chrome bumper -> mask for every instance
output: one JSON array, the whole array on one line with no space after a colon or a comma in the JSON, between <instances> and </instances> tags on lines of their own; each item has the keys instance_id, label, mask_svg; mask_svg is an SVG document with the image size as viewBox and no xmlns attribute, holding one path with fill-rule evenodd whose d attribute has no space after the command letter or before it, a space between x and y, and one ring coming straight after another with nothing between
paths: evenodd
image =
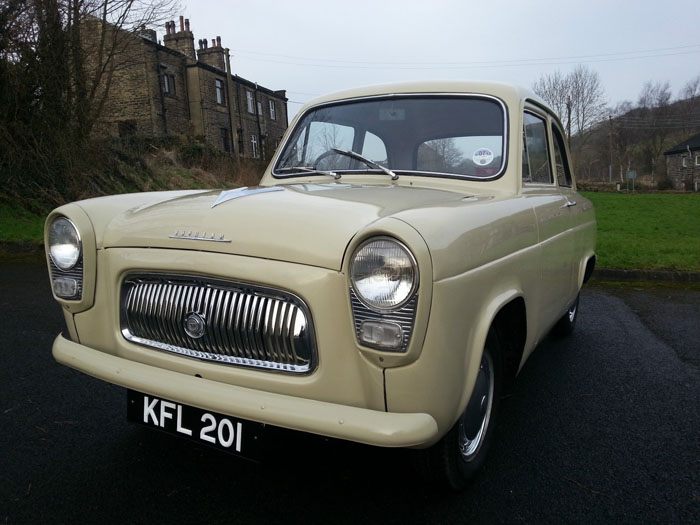
<instances>
[{"instance_id":1,"label":"chrome bumper","mask_svg":"<svg viewBox=\"0 0 700 525\"><path fill-rule=\"evenodd\" d=\"M250 389L187 375L139 363L104 353L68 340L60 334L53 343L53 355L57 362L111 383L207 410L272 425L371 445L389 447L417 447L435 442L438 432L438 424L431 415L423 413L389 413Z\"/></svg>"}]
</instances>

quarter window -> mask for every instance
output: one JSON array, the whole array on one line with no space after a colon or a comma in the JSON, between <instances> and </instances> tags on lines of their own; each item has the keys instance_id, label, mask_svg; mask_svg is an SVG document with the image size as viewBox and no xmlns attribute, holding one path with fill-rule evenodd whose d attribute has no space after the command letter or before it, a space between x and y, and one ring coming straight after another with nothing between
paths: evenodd
<instances>
[{"instance_id":1,"label":"quarter window","mask_svg":"<svg viewBox=\"0 0 700 525\"><path fill-rule=\"evenodd\" d=\"M536 115L529 113L524 113L522 177L524 182L531 183L542 183L549 184L553 183L552 174L547 143L546 121L542 118Z\"/></svg>"},{"instance_id":2,"label":"quarter window","mask_svg":"<svg viewBox=\"0 0 700 525\"><path fill-rule=\"evenodd\" d=\"M565 145L562 134L556 126L552 126L552 132L554 140L553 144L555 156L556 172L559 186L566 187L572 187L572 178L568 161Z\"/></svg>"}]
</instances>

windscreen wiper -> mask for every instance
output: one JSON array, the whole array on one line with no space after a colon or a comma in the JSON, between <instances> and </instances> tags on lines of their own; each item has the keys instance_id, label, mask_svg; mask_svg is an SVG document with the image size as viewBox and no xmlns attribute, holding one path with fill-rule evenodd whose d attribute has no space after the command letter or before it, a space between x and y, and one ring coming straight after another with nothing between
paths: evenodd
<instances>
[{"instance_id":1,"label":"windscreen wiper","mask_svg":"<svg viewBox=\"0 0 700 525\"><path fill-rule=\"evenodd\" d=\"M294 166L290 167L277 168L275 171L283 173L286 172L303 172L311 174L317 174L331 176L335 179L341 179L341 174L331 171L319 170L312 166Z\"/></svg>"},{"instance_id":2,"label":"windscreen wiper","mask_svg":"<svg viewBox=\"0 0 700 525\"><path fill-rule=\"evenodd\" d=\"M347 156L363 162L369 166L380 170L391 177L392 180L396 180L400 177L391 170L374 161L363 156L351 150L343 150L334 147L332 150L339 154Z\"/></svg>"}]
</instances>

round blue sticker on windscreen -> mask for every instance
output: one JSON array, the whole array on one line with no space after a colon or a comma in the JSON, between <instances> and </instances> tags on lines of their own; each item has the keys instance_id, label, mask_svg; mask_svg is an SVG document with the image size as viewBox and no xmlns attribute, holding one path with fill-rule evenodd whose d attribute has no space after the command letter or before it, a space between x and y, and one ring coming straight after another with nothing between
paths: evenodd
<instances>
[{"instance_id":1,"label":"round blue sticker on windscreen","mask_svg":"<svg viewBox=\"0 0 700 525\"><path fill-rule=\"evenodd\" d=\"M481 148L476 150L473 154L472 159L475 165L481 166L485 166L489 164L493 161L494 157L493 153L490 149L486 148Z\"/></svg>"}]
</instances>

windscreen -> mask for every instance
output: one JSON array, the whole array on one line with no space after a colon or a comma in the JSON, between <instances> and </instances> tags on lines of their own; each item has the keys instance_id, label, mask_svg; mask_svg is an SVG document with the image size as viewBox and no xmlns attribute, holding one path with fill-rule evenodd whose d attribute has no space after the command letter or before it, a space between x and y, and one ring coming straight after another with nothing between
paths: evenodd
<instances>
[{"instance_id":1,"label":"windscreen","mask_svg":"<svg viewBox=\"0 0 700 525\"><path fill-rule=\"evenodd\" d=\"M417 175L454 176L476 179L489 179L500 175L504 165L505 137L506 122L503 104L494 99L475 96L434 95L430 96L398 96L387 98L362 99L312 108L299 120L289 138L274 168L275 176L293 176L306 175L313 170L337 172L382 172L370 163L376 163L395 172ZM338 151L357 153L371 162L366 162Z\"/></svg>"}]
</instances>

